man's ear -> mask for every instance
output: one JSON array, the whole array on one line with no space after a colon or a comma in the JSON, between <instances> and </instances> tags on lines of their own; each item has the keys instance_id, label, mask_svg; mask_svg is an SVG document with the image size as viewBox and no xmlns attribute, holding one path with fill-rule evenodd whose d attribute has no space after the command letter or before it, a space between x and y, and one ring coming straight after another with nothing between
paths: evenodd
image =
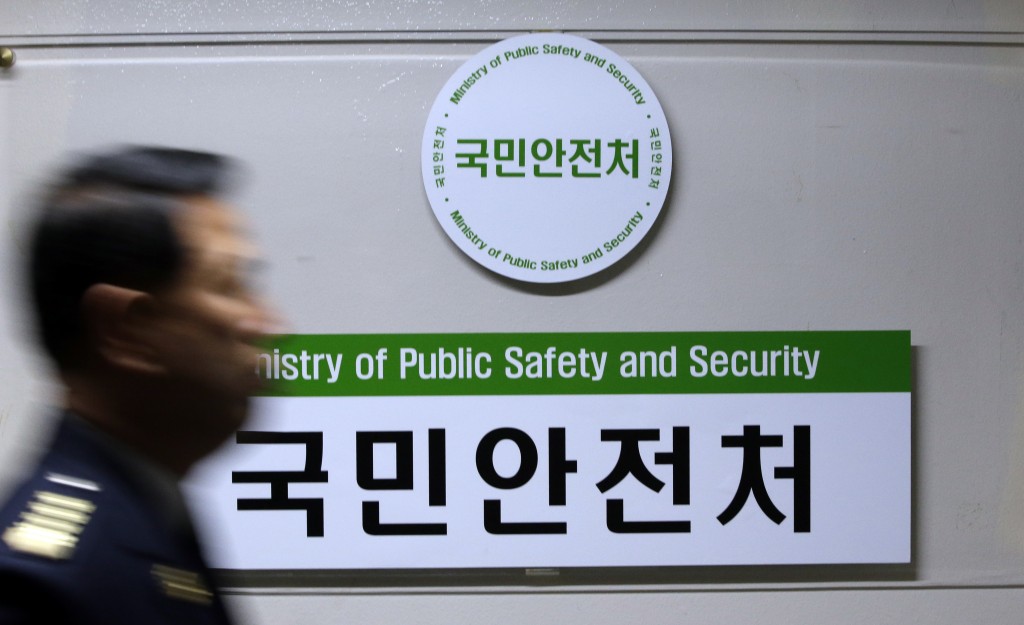
<instances>
[{"instance_id":1,"label":"man's ear","mask_svg":"<svg viewBox=\"0 0 1024 625\"><path fill-rule=\"evenodd\" d=\"M84 293L81 304L88 334L98 357L116 368L142 374L159 374L165 371L153 338L156 318L156 303L151 295L141 291L102 283L91 285Z\"/></svg>"}]
</instances>

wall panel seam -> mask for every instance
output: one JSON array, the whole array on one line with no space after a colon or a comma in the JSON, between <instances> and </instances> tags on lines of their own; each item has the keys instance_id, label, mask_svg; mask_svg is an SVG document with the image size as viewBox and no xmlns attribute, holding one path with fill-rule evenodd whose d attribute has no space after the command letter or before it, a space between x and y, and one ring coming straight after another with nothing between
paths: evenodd
<instances>
[{"instance_id":1,"label":"wall panel seam","mask_svg":"<svg viewBox=\"0 0 1024 625\"><path fill-rule=\"evenodd\" d=\"M487 44L512 36L529 32L564 32L607 43L725 44L826 45L927 45L1007 47L1024 47L1024 31L991 32L855 31L742 30L738 31L706 30L671 30L649 31L621 30L564 30L542 31L512 30L473 30L469 31L389 31L205 33L20 35L16 34L0 34L0 44L13 47L30 48L151 47L195 45L214 46L293 45L361 43L394 43Z\"/></svg>"}]
</instances>

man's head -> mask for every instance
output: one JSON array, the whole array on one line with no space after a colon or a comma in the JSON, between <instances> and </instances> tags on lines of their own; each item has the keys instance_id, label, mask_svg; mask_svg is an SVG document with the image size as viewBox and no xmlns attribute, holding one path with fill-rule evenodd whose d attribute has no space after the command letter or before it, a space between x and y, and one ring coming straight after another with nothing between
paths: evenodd
<instances>
[{"instance_id":1,"label":"man's head","mask_svg":"<svg viewBox=\"0 0 1024 625\"><path fill-rule=\"evenodd\" d=\"M255 390L256 342L267 320L266 310L247 283L256 254L244 235L237 213L216 197L229 172L224 158L206 153L150 147L131 147L89 157L67 171L44 201L32 241L29 264L29 280L41 341L70 388L71 406L114 433L134 429L136 437L172 429L191 429L195 439L224 438L241 423L249 394Z\"/></svg>"}]
</instances>

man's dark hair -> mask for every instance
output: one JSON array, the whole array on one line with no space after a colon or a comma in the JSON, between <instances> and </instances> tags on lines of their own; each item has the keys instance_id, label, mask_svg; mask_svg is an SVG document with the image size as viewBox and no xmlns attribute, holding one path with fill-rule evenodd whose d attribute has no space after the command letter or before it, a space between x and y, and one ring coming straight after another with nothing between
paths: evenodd
<instances>
[{"instance_id":1,"label":"man's dark hair","mask_svg":"<svg viewBox=\"0 0 1024 625\"><path fill-rule=\"evenodd\" d=\"M215 194L224 184L229 164L225 158L216 154L158 147L132 146L86 157L64 172L43 202L32 233L28 265L28 279L41 342L60 370L76 366L84 328L80 305L83 294L91 285L104 283L148 292L174 281L184 261L184 251L171 220L183 197Z\"/></svg>"}]
</instances>

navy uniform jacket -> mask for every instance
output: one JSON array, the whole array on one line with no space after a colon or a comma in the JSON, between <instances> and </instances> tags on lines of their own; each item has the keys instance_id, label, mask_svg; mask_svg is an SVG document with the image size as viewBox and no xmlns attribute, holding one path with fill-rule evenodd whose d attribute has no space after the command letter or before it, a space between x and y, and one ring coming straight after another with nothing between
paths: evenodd
<instances>
[{"instance_id":1,"label":"navy uniform jacket","mask_svg":"<svg viewBox=\"0 0 1024 625\"><path fill-rule=\"evenodd\" d=\"M0 625L77 623L95 625L223 624L230 623L190 529L174 531L134 476L80 423L66 416L59 427L54 442L36 470L0 510Z\"/></svg>"}]
</instances>

